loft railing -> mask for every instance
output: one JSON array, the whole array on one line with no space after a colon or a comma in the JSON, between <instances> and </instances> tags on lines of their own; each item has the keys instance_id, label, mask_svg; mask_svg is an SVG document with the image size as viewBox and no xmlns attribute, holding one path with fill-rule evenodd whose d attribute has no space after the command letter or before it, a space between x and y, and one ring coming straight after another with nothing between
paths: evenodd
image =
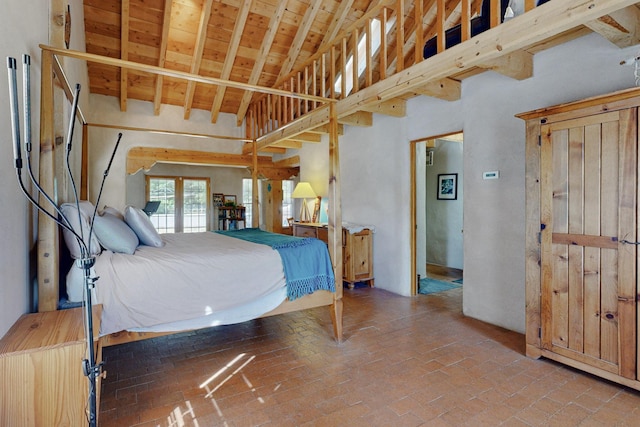
<instances>
[{"instance_id":1,"label":"loft railing","mask_svg":"<svg viewBox=\"0 0 640 427\"><path fill-rule=\"evenodd\" d=\"M345 30L311 56L302 67L281 78L275 83L274 88L297 94L311 95L334 100L342 99L393 75L423 60L427 51L425 40L435 54L445 50L448 44L465 42L478 33L481 20L486 29L495 27L501 23L504 17L507 0L422 0L414 1L407 10L404 0L383 0ZM324 105L322 102L272 94L258 96L250 105L246 115L247 138L257 139L286 125ZM534 8L537 0L523 0L524 13Z\"/></svg>"}]
</instances>

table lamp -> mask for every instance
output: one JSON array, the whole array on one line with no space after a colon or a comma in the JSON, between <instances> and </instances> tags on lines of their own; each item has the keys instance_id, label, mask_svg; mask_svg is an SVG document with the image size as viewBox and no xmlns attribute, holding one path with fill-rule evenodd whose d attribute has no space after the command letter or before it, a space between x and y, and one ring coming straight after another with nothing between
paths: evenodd
<instances>
[{"instance_id":1,"label":"table lamp","mask_svg":"<svg viewBox=\"0 0 640 427\"><path fill-rule=\"evenodd\" d=\"M299 182L296 186L291 196L293 198L302 199L302 205L300 213L300 222L305 223L311 222L311 216L307 204L307 199L312 199L316 197L316 195L310 184L307 182Z\"/></svg>"}]
</instances>

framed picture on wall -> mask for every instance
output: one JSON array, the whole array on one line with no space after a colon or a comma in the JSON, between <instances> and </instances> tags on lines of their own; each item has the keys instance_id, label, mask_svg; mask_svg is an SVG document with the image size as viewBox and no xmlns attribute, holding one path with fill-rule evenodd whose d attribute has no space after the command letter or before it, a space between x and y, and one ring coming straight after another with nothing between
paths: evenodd
<instances>
[{"instance_id":1,"label":"framed picture on wall","mask_svg":"<svg viewBox=\"0 0 640 427\"><path fill-rule=\"evenodd\" d=\"M236 206L237 202L236 195L224 195L224 205L227 206Z\"/></svg>"},{"instance_id":2,"label":"framed picture on wall","mask_svg":"<svg viewBox=\"0 0 640 427\"><path fill-rule=\"evenodd\" d=\"M457 200L457 173L450 173L448 174L438 174L437 191L437 200Z\"/></svg>"},{"instance_id":3,"label":"framed picture on wall","mask_svg":"<svg viewBox=\"0 0 640 427\"><path fill-rule=\"evenodd\" d=\"M213 204L216 208L217 207L223 206L224 202L224 195L221 193L213 193L212 196L213 200Z\"/></svg>"}]
</instances>

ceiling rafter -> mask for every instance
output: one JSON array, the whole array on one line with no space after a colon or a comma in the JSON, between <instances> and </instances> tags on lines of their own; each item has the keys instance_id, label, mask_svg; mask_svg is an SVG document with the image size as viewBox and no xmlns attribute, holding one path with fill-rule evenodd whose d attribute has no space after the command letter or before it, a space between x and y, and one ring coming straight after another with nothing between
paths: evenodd
<instances>
[{"instance_id":1,"label":"ceiling rafter","mask_svg":"<svg viewBox=\"0 0 640 427\"><path fill-rule=\"evenodd\" d=\"M350 11L353 4L354 0L348 0L346 1L342 1L338 9L335 13L331 22L330 26L327 31L320 45L320 50L325 47L334 40L336 36L342 27Z\"/></svg>"},{"instance_id":2,"label":"ceiling rafter","mask_svg":"<svg viewBox=\"0 0 640 427\"><path fill-rule=\"evenodd\" d=\"M199 74L206 38L208 24L210 19L213 0L204 0L203 8L201 13L194 51L191 64L190 73L193 74ZM185 94L184 109L184 116L185 120L189 118L192 107L196 84L195 82L189 81L187 85L187 89Z\"/></svg>"},{"instance_id":3,"label":"ceiling rafter","mask_svg":"<svg viewBox=\"0 0 640 427\"><path fill-rule=\"evenodd\" d=\"M129 34L129 13L130 5L129 0L122 0L121 5L121 29L120 58L123 60L128 60ZM121 69L120 76L120 108L122 112L125 112L127 108L128 73L126 69Z\"/></svg>"},{"instance_id":4,"label":"ceiling rafter","mask_svg":"<svg viewBox=\"0 0 640 427\"><path fill-rule=\"evenodd\" d=\"M169 37L170 22L173 0L165 0L164 6L161 41L158 64L159 67L164 67L166 58L167 48ZM156 80L154 96L153 100L154 104L154 114L159 116L162 99L162 93L164 77L161 75L157 75Z\"/></svg>"},{"instance_id":5,"label":"ceiling rafter","mask_svg":"<svg viewBox=\"0 0 640 427\"><path fill-rule=\"evenodd\" d=\"M277 80L279 80L290 73L293 68L295 61L298 57L302 49L302 46L317 14L322 4L322 0L312 0L311 4L309 5L301 22L293 42L278 76Z\"/></svg>"},{"instance_id":6,"label":"ceiling rafter","mask_svg":"<svg viewBox=\"0 0 640 427\"><path fill-rule=\"evenodd\" d=\"M270 50L285 12L287 3L288 2L282 1L277 3L279 4L278 8L270 20L268 29L264 37L253 68L248 83L252 85L258 84L257 83L267 60L267 55ZM240 125L244 119L252 97L254 92L249 91L245 91L241 100L237 115L238 126Z\"/></svg>"},{"instance_id":7,"label":"ceiling rafter","mask_svg":"<svg viewBox=\"0 0 640 427\"><path fill-rule=\"evenodd\" d=\"M231 39L229 43L228 48L220 78L225 79L229 79L236 57L240 44L240 40L244 31L248 15L252 4L252 0L243 0L239 7ZM227 89L223 86L217 88L216 93L211 110L211 122L216 123L226 90Z\"/></svg>"}]
</instances>

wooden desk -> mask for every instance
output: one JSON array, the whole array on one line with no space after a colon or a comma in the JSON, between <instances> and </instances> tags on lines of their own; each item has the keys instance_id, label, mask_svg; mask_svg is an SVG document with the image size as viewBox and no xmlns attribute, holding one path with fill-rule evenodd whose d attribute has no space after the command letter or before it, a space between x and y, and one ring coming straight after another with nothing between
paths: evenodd
<instances>
[{"instance_id":1,"label":"wooden desk","mask_svg":"<svg viewBox=\"0 0 640 427\"><path fill-rule=\"evenodd\" d=\"M0 341L0 426L77 426L88 425L86 412L89 379L83 373L82 360L87 357L82 308L22 315L18 320ZM94 306L94 341L97 346L100 324L101 306ZM101 351L97 347L96 356L98 363L101 359ZM98 377L97 392L99 397L100 382Z\"/></svg>"},{"instance_id":2,"label":"wooden desk","mask_svg":"<svg viewBox=\"0 0 640 427\"><path fill-rule=\"evenodd\" d=\"M356 233L351 233L346 229L343 228L342 236L343 256L343 280L352 289L357 282L366 282L370 287L374 287L373 260L372 252L373 250L373 234L371 230L365 229ZM292 224L293 230L293 235L300 237L314 237L328 243L328 228L326 224L312 223L296 223Z\"/></svg>"}]
</instances>

